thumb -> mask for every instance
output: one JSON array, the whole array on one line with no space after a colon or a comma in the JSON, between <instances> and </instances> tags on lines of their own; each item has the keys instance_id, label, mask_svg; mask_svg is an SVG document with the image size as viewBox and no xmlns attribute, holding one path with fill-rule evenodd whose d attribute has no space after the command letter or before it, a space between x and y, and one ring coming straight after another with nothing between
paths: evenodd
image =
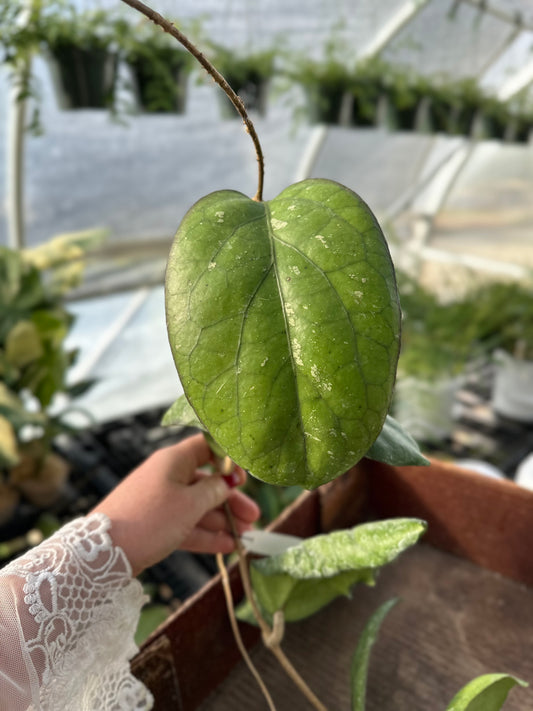
<instances>
[{"instance_id":1,"label":"thumb","mask_svg":"<svg viewBox=\"0 0 533 711\"><path fill-rule=\"evenodd\" d=\"M191 513L197 522L208 512L222 505L229 496L231 489L219 473L209 476L203 477L189 487L193 509Z\"/></svg>"}]
</instances>

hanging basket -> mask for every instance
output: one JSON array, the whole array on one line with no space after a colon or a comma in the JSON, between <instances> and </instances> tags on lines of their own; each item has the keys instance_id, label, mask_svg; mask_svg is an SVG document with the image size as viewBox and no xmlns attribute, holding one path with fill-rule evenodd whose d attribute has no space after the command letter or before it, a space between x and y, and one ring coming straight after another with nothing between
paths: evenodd
<instances>
[{"instance_id":1,"label":"hanging basket","mask_svg":"<svg viewBox=\"0 0 533 711\"><path fill-rule=\"evenodd\" d=\"M344 85L335 84L330 85L326 84L319 84L305 87L308 115L311 123L315 123L331 125L339 125L341 122L341 116L343 113L343 106L346 106L350 98Z\"/></svg>"},{"instance_id":2,"label":"hanging basket","mask_svg":"<svg viewBox=\"0 0 533 711\"><path fill-rule=\"evenodd\" d=\"M226 79L230 85L242 100L247 110L256 112L259 116L264 117L267 112L268 97L270 86L270 78L260 76L255 73L250 73L245 79L233 77L230 75L226 75ZM222 117L225 119L238 118L239 115L231 102L225 94L221 94L220 108Z\"/></svg>"},{"instance_id":3,"label":"hanging basket","mask_svg":"<svg viewBox=\"0 0 533 711\"><path fill-rule=\"evenodd\" d=\"M504 139L506 142L523 143L527 144L530 140L533 127L533 118L529 118L524 116L512 116L507 123Z\"/></svg>"},{"instance_id":4,"label":"hanging basket","mask_svg":"<svg viewBox=\"0 0 533 711\"><path fill-rule=\"evenodd\" d=\"M352 125L359 128L366 127L375 127L378 122L378 96L373 97L359 91L355 88L351 94L352 100L351 121Z\"/></svg>"},{"instance_id":5,"label":"hanging basket","mask_svg":"<svg viewBox=\"0 0 533 711\"><path fill-rule=\"evenodd\" d=\"M116 53L103 48L83 48L73 44L65 43L54 47L48 56L48 60L59 106L63 110L88 109L102 109L109 108L113 103L118 61Z\"/></svg>"},{"instance_id":6,"label":"hanging basket","mask_svg":"<svg viewBox=\"0 0 533 711\"><path fill-rule=\"evenodd\" d=\"M459 105L451 105L447 132L453 135L458 135L470 137L474 134L479 112L479 107L467 104L461 104Z\"/></svg>"},{"instance_id":7,"label":"hanging basket","mask_svg":"<svg viewBox=\"0 0 533 711\"><path fill-rule=\"evenodd\" d=\"M148 113L167 113L184 114L186 106L188 78L190 70L190 65L187 54L179 50L167 50L156 55L148 54L131 54L126 58L133 78L133 83L138 105L141 110Z\"/></svg>"}]
</instances>

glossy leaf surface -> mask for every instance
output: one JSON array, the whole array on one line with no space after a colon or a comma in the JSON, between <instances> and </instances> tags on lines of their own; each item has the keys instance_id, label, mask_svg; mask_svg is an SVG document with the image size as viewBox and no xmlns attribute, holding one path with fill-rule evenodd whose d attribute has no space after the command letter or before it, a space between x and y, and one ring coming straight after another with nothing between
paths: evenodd
<instances>
[{"instance_id":1,"label":"glossy leaf surface","mask_svg":"<svg viewBox=\"0 0 533 711\"><path fill-rule=\"evenodd\" d=\"M262 609L270 615L279 610L283 610L286 621L302 619L316 612L335 598L341 595L349 596L351 587L356 583L374 584L375 571L393 560L402 552L416 543L426 529L426 523L418 519L399 518L362 524L348 530L343 530L312 537L278 555L251 561L251 576L255 595Z\"/></svg>"},{"instance_id":2,"label":"glossy leaf surface","mask_svg":"<svg viewBox=\"0 0 533 711\"><path fill-rule=\"evenodd\" d=\"M529 686L526 682L506 674L488 674L476 678L470 682L458 692L447 708L447 711L500 711L506 700L509 692L514 686L519 685L523 687Z\"/></svg>"},{"instance_id":3,"label":"glossy leaf surface","mask_svg":"<svg viewBox=\"0 0 533 711\"><path fill-rule=\"evenodd\" d=\"M352 711L365 711L366 701L366 693L368 670L370 659L370 654L373 646L377 639L382 622L392 608L396 603L398 599L392 599L381 605L368 621L360 637L352 659L350 674L352 707Z\"/></svg>"},{"instance_id":4,"label":"glossy leaf surface","mask_svg":"<svg viewBox=\"0 0 533 711\"><path fill-rule=\"evenodd\" d=\"M169 339L183 388L200 421L231 459L260 479L282 485L299 484L311 489L338 476L361 458L379 434L389 407L399 349L399 310L394 273L386 243L372 212L353 191L328 180L309 180L290 186L271 202L256 202L235 191L219 191L200 200L187 214L176 235L167 269L166 304Z\"/></svg>"}]
</instances>

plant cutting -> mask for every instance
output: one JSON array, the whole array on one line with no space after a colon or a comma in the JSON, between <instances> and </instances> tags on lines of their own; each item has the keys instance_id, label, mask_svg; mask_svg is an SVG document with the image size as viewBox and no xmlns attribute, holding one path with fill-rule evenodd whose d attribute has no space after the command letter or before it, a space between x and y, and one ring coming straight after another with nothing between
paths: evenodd
<instances>
[{"instance_id":1,"label":"plant cutting","mask_svg":"<svg viewBox=\"0 0 533 711\"><path fill-rule=\"evenodd\" d=\"M388 415L399 351L400 312L394 269L382 231L368 206L352 190L329 180L307 180L289 187L271 201L263 201L263 157L259 140L241 99L219 73L176 27L138 0L124 0L176 38L193 54L231 99L254 143L258 165L258 186L253 198L228 189L205 196L190 209L179 228L169 258L166 282L166 313L170 345L185 394L170 409L163 422L198 425L204 432L224 471L232 460L266 483L314 489L340 476L366 455L389 463L424 463L416 445ZM280 649L285 620L301 619L360 582L373 582L374 571L416 541L426 526L418 519L398 519L367 523L354 529L309 539L280 554L252 564L252 582L239 537L235 535L243 584L265 643L315 709L325 708ZM262 680L254 673L270 708L275 708ZM233 622L232 602L228 593L228 609ZM223 579L226 568L218 557Z\"/></svg>"}]
</instances>

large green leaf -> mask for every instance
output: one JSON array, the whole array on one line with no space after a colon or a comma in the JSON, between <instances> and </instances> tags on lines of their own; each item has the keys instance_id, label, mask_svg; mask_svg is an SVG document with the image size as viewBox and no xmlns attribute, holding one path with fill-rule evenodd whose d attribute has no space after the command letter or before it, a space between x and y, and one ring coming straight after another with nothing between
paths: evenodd
<instances>
[{"instance_id":1,"label":"large green leaf","mask_svg":"<svg viewBox=\"0 0 533 711\"><path fill-rule=\"evenodd\" d=\"M505 701L510 690L517 685L524 687L528 686L527 683L515 677L505 674L487 674L476 678L463 687L453 699L447 707L447 711L500 711Z\"/></svg>"},{"instance_id":2,"label":"large green leaf","mask_svg":"<svg viewBox=\"0 0 533 711\"><path fill-rule=\"evenodd\" d=\"M368 670L371 650L378 636L381 625L384 619L392 608L396 603L398 599L392 599L381 605L368 621L361 635L352 659L350 674L352 707L352 711L365 711L366 699L366 693Z\"/></svg>"},{"instance_id":3,"label":"large green leaf","mask_svg":"<svg viewBox=\"0 0 533 711\"><path fill-rule=\"evenodd\" d=\"M375 442L366 453L366 457L396 466L421 465L429 465L430 463L421 453L417 443L411 435L403 429L399 423L393 418L387 415L383 428Z\"/></svg>"},{"instance_id":4,"label":"large green leaf","mask_svg":"<svg viewBox=\"0 0 533 711\"><path fill-rule=\"evenodd\" d=\"M367 205L351 190L328 180L307 180L289 187L271 202L256 202L235 191L221 191L204 197L188 212L177 233L169 259L166 284L166 304L169 339L183 388L200 421L232 459L261 479L275 484L315 487L338 476L362 457L381 431L390 402L399 349L399 308L393 267L383 234Z\"/></svg>"},{"instance_id":5,"label":"large green leaf","mask_svg":"<svg viewBox=\"0 0 533 711\"><path fill-rule=\"evenodd\" d=\"M287 621L302 619L314 613L340 595L349 595L351 587L358 582L373 584L376 570L395 559L402 551L415 544L426 529L426 523L418 519L400 518L362 524L348 530L343 530L312 537L278 555L251 561L251 576L255 595L262 609L269 615L281 609Z\"/></svg>"}]
</instances>

